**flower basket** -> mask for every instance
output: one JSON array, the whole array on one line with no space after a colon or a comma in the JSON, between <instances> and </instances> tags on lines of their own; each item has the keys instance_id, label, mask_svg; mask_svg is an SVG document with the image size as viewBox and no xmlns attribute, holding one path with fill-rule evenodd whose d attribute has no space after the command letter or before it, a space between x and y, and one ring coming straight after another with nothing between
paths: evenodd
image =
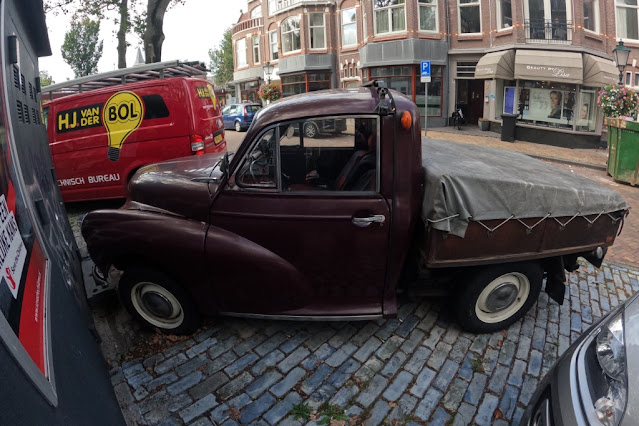
<instances>
[{"instance_id":1,"label":"flower basket","mask_svg":"<svg viewBox=\"0 0 639 426\"><path fill-rule=\"evenodd\" d=\"M269 83L265 83L261 85L258 91L258 95L261 99L267 103L280 99L282 96L282 91L279 83L275 82L271 82Z\"/></svg>"},{"instance_id":2,"label":"flower basket","mask_svg":"<svg viewBox=\"0 0 639 426\"><path fill-rule=\"evenodd\" d=\"M639 95L633 90L621 85L608 85L598 92L597 101L598 104L602 109L604 116L614 118L618 117L635 116L639 102Z\"/></svg>"}]
</instances>

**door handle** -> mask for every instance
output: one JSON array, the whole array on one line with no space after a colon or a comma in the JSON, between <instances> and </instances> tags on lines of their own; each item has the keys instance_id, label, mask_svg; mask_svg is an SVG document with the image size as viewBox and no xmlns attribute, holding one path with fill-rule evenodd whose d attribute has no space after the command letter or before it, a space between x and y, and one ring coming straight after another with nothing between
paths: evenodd
<instances>
[{"instance_id":1,"label":"door handle","mask_svg":"<svg viewBox=\"0 0 639 426\"><path fill-rule=\"evenodd\" d=\"M355 225L359 227L367 227L376 222L382 224L385 222L385 216L383 215L371 215L373 216L363 217L353 217L352 222Z\"/></svg>"}]
</instances>

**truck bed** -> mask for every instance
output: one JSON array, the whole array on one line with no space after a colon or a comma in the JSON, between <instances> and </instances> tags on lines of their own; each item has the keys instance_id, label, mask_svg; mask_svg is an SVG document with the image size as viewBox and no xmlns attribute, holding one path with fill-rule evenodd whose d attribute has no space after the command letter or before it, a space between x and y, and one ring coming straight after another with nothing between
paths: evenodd
<instances>
[{"instance_id":1,"label":"truck bed","mask_svg":"<svg viewBox=\"0 0 639 426\"><path fill-rule=\"evenodd\" d=\"M629 206L621 195L588 179L578 176L522 154L509 151L429 139L422 144L422 161L424 169L425 189L422 207L423 233L423 249L427 266L432 267L458 266L538 258L589 251L597 247L611 245L628 210Z\"/></svg>"}]
</instances>

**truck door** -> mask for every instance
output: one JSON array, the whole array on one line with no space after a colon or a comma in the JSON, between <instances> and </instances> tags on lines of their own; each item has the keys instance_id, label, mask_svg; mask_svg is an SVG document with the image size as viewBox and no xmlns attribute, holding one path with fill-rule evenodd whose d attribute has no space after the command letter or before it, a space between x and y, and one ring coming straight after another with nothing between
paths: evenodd
<instances>
[{"instance_id":1,"label":"truck door","mask_svg":"<svg viewBox=\"0 0 639 426\"><path fill-rule=\"evenodd\" d=\"M339 132L310 139L304 138L303 129L304 121L282 123L266 130L256 139L231 179L229 186L214 203L211 212L211 224L234 232L280 257L287 266L292 265L298 274L287 282L253 274L249 257L246 267L236 271L232 290L225 288L224 303L239 312L279 313L313 315L339 315L343 313L366 315L381 315L389 231L389 207L379 190L380 169L378 152L379 116L327 117L339 122ZM263 293L274 294L273 301L256 300L258 294L249 290L258 281ZM295 306L278 305L283 291L297 295Z\"/></svg>"},{"instance_id":2,"label":"truck door","mask_svg":"<svg viewBox=\"0 0 639 426\"><path fill-rule=\"evenodd\" d=\"M0 266L0 378L3 384L0 391L0 408L2 424L123 424L123 419L106 371L106 364L91 332L79 255L57 187L42 116L37 58L50 52L41 0L0 0L0 54L2 58L0 100L3 113L0 119Z\"/></svg>"}]
</instances>

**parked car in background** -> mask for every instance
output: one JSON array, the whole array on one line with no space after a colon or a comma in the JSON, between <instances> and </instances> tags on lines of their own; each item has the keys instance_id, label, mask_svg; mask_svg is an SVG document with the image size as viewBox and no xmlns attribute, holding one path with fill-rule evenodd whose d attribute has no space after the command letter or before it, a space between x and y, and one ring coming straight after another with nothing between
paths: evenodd
<instances>
[{"instance_id":1,"label":"parked car in background","mask_svg":"<svg viewBox=\"0 0 639 426\"><path fill-rule=\"evenodd\" d=\"M237 104L229 104L222 110L224 126L225 129L233 129L238 132L247 130L251 123L256 112L260 110L261 108L260 104L254 103L241 103Z\"/></svg>"},{"instance_id":2,"label":"parked car in background","mask_svg":"<svg viewBox=\"0 0 639 426\"><path fill-rule=\"evenodd\" d=\"M211 85L205 80L198 78L174 77L121 84L62 97L48 102L44 107L50 148L53 158L58 184L65 202L115 198L125 198L128 180L140 167L152 163L192 155L226 151L226 146L220 108ZM30 114L25 114L27 122ZM90 77L98 79L99 75Z\"/></svg>"},{"instance_id":3,"label":"parked car in background","mask_svg":"<svg viewBox=\"0 0 639 426\"><path fill-rule=\"evenodd\" d=\"M314 120L305 122L302 127L304 136L308 138L315 138L324 135L336 135L346 130L346 120L340 119L327 119L323 120Z\"/></svg>"},{"instance_id":4,"label":"parked car in background","mask_svg":"<svg viewBox=\"0 0 639 426\"><path fill-rule=\"evenodd\" d=\"M610 426L639 424L639 292L624 303L602 318L573 343L546 375L534 394L522 419L521 426L552 425L558 426L571 425L603 425Z\"/></svg>"}]
</instances>

